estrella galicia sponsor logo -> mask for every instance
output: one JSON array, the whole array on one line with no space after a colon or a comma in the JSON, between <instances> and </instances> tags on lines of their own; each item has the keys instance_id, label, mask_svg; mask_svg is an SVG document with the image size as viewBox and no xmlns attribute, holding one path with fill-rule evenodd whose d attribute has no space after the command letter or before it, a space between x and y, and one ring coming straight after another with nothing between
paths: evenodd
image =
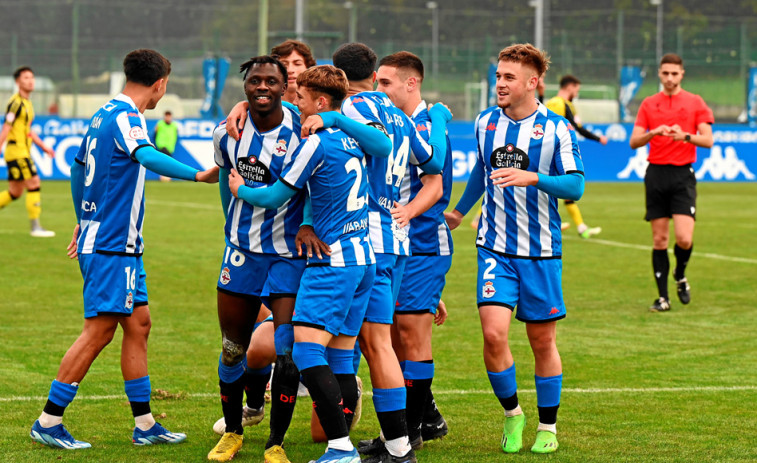
<instances>
[{"instance_id":1,"label":"estrella galicia sponsor logo","mask_svg":"<svg viewBox=\"0 0 757 463\"><path fill-rule=\"evenodd\" d=\"M271 174L267 166L260 161L256 156L250 156L248 157L240 157L237 161L237 170L242 177L253 182L265 183L269 183L271 179Z\"/></svg>"},{"instance_id":2,"label":"estrella galicia sponsor logo","mask_svg":"<svg viewBox=\"0 0 757 463\"><path fill-rule=\"evenodd\" d=\"M506 146L495 149L490 156L490 162L493 168L506 168L511 167L523 170L527 170L530 162L527 153L512 144L507 144Z\"/></svg>"}]
</instances>

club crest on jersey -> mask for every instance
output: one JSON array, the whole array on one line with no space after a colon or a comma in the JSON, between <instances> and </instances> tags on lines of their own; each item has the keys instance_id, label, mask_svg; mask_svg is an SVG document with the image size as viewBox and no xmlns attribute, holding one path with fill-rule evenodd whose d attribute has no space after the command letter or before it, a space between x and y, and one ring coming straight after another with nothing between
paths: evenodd
<instances>
[{"instance_id":1,"label":"club crest on jersey","mask_svg":"<svg viewBox=\"0 0 757 463\"><path fill-rule=\"evenodd\" d=\"M496 169L501 168L506 168L511 167L523 170L527 170L530 162L527 153L512 144L507 144L506 146L495 149L491 154L490 161L492 167Z\"/></svg>"},{"instance_id":2,"label":"club crest on jersey","mask_svg":"<svg viewBox=\"0 0 757 463\"><path fill-rule=\"evenodd\" d=\"M287 152L287 145L286 141L282 139L283 140L278 140L277 144L273 150L273 154L277 156L284 156Z\"/></svg>"},{"instance_id":3,"label":"club crest on jersey","mask_svg":"<svg viewBox=\"0 0 757 463\"><path fill-rule=\"evenodd\" d=\"M133 305L133 293L131 292L129 292L126 297L125 302L125 306L123 306L127 309L132 309Z\"/></svg>"},{"instance_id":4,"label":"club crest on jersey","mask_svg":"<svg viewBox=\"0 0 757 463\"><path fill-rule=\"evenodd\" d=\"M271 174L267 166L260 161L256 156L251 156L247 157L241 157L237 159L237 170L243 178L254 182L269 183L271 179Z\"/></svg>"},{"instance_id":5,"label":"club crest on jersey","mask_svg":"<svg viewBox=\"0 0 757 463\"><path fill-rule=\"evenodd\" d=\"M220 281L223 285L227 285L230 281L231 280L229 268L225 266L222 270L220 277Z\"/></svg>"},{"instance_id":6,"label":"club crest on jersey","mask_svg":"<svg viewBox=\"0 0 757 463\"><path fill-rule=\"evenodd\" d=\"M493 282L489 281L488 281L483 285L482 290L482 296L485 298L491 298L495 295L496 291L494 287Z\"/></svg>"},{"instance_id":7,"label":"club crest on jersey","mask_svg":"<svg viewBox=\"0 0 757 463\"><path fill-rule=\"evenodd\" d=\"M139 140L147 138L145 136L144 130L140 127L131 127L131 128L128 133L128 138L135 140Z\"/></svg>"},{"instance_id":8,"label":"club crest on jersey","mask_svg":"<svg viewBox=\"0 0 757 463\"><path fill-rule=\"evenodd\" d=\"M544 130L542 125L540 124L535 124L531 132L531 138L537 140L539 140L543 138L544 134Z\"/></svg>"}]
</instances>

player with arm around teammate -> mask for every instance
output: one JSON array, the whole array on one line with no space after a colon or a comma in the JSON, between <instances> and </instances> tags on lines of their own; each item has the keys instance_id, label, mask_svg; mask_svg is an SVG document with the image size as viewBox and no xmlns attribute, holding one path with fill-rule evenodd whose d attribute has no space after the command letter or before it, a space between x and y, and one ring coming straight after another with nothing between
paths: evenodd
<instances>
[{"instance_id":1,"label":"player with arm around teammate","mask_svg":"<svg viewBox=\"0 0 757 463\"><path fill-rule=\"evenodd\" d=\"M369 190L369 226L372 245L377 256L376 276L364 322L359 336L360 346L370 368L374 405L385 441L371 447L371 454L365 461L376 463L392 461L415 461L415 455L409 441L405 415L406 392L401 369L391 343L391 324L405 260L409 253L408 227L399 225L392 215L392 210L399 199L399 189L409 162L419 165L427 173L440 174L445 158L438 153L446 153L446 123L452 116L444 105L435 105L429 113L434 123L429 144L418 134L411 120L395 106L385 94L374 91L376 55L368 46L358 43L341 45L332 56L335 66L345 71L350 84L348 97L342 105L342 113L355 121L382 129L392 140L392 153L386 158L369 155L367 159ZM425 208L418 208L418 214L423 212L434 203L430 201Z\"/></svg>"},{"instance_id":2,"label":"player with arm around teammate","mask_svg":"<svg viewBox=\"0 0 757 463\"><path fill-rule=\"evenodd\" d=\"M271 309L274 322L274 342L277 356L271 395L286 400L277 400L272 397L270 431L265 453L266 461L287 461L282 445L296 402L299 373L291 358L293 335L291 320L300 279L305 267L305 259L297 256L295 238L303 219L305 193L297 194L275 211L253 206L232 196L227 183L229 170L234 169L254 186L261 187L275 183L300 141L300 122L298 113L281 105L281 98L286 88L286 69L274 56L253 57L239 67L244 77L244 89L249 107L246 117L245 128L238 141L227 136L224 123L214 130L215 159L221 170L221 195L227 214L225 229L226 244L217 285L219 322L222 335L222 353L219 359L219 382L226 431L207 457L213 461L226 461L234 457L242 446L243 436L242 420L245 360L253 328L262 302Z\"/></svg>"},{"instance_id":3,"label":"player with arm around teammate","mask_svg":"<svg viewBox=\"0 0 757 463\"><path fill-rule=\"evenodd\" d=\"M315 132L306 139L286 166L278 182L266 189L251 189L236 172L232 171L230 182L231 192L240 198L255 205L274 209L306 186L311 196L314 229L317 235L329 245L329 253L308 257L308 266L302 278L293 319L295 335L293 357L310 391L314 406L328 439L327 451L317 462L357 463L361 459L349 439L348 408L357 402L353 354L354 344L362 323L375 274L375 259L368 235L368 187L364 154L357 141L336 127ZM337 110L347 93L348 85L343 72L331 66L318 66L302 73L298 78L298 105L304 118L316 113Z\"/></svg>"},{"instance_id":4,"label":"player with arm around teammate","mask_svg":"<svg viewBox=\"0 0 757 463\"><path fill-rule=\"evenodd\" d=\"M539 78L547 69L549 61L545 53L529 44L514 44L500 51L497 72L497 106L487 109L477 117L474 127L477 144L477 160L463 195L453 211L445 215L451 228L456 228L483 193L482 214L476 242L478 249L478 285L477 298L484 339L484 361L492 388L505 411L505 423L501 445L504 452L513 453L520 451L525 418L518 402L515 367L508 340L512 312L517 309L515 317L526 324L526 331L535 361L535 380L539 418L536 441L530 450L537 453L550 453L557 450L556 423L562 385L562 365L555 341L557 320L564 318L566 312L561 289L562 251L558 198L580 199L584 186L583 167L574 133L565 119L547 110L533 95Z\"/></svg>"},{"instance_id":5,"label":"player with arm around teammate","mask_svg":"<svg viewBox=\"0 0 757 463\"><path fill-rule=\"evenodd\" d=\"M142 262L143 243L141 233L144 215L144 189L145 169L176 178L212 183L218 180L218 168L200 172L159 153L148 140L143 111L154 108L165 92L171 63L155 50L140 49L127 54L123 62L126 82L123 92L100 108L93 117L71 170L71 189L77 220L72 241L68 249L70 258L78 258L84 281L85 322L82 333L63 357L43 412L31 429L32 439L45 445L67 449L88 448L91 444L74 439L62 424L62 415L77 393L79 385L94 360L113 337L118 326L122 326L121 366L126 391L135 421L133 444L140 445L183 442L185 434L170 432L154 420L150 407L150 379L147 373L147 341L151 325L145 281L146 275Z\"/></svg>"},{"instance_id":6,"label":"player with arm around teammate","mask_svg":"<svg viewBox=\"0 0 757 463\"><path fill-rule=\"evenodd\" d=\"M431 345L432 327L445 283L445 276L450 267L453 249L451 234L442 214L449 203L452 186L452 171L451 148L448 140L443 173L438 175L428 175L416 166L410 166L401 185L400 202L411 216L410 225L410 256L405 267L395 311L395 321L392 332L392 341L402 367L407 393L407 416L409 437L414 447L420 447L422 441L442 437L448 433L447 423L436 408L430 388L435 373ZM422 100L421 89L424 73L423 62L415 55L405 50L380 59L377 75L377 90L386 93L395 105L413 120L419 133L427 140L430 134L431 125L426 102ZM433 206L421 215L412 211L425 195L431 195Z\"/></svg>"}]
</instances>

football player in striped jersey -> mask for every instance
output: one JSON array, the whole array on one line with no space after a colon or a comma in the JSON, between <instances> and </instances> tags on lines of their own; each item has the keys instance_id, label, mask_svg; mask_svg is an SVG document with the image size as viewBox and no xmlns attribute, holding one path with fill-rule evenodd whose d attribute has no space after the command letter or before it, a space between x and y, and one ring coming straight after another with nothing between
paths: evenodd
<instances>
[{"instance_id":1,"label":"football player in striped jersey","mask_svg":"<svg viewBox=\"0 0 757 463\"><path fill-rule=\"evenodd\" d=\"M520 451L525 417L518 403L514 360L507 344L512 312L524 323L535 361L535 378L539 419L536 441L530 450L537 453L550 453L557 450L556 421L562 383L562 365L555 341L557 320L564 318L566 313L561 284L562 260L561 220L558 211L558 198L579 200L584 190L583 166L574 132L565 118L547 110L534 96L539 79L548 69L549 60L545 53L529 44L514 44L500 51L496 76L497 106L485 110L477 118L474 126L477 143L477 160L463 195L453 211L446 216L451 228L455 228L483 194L482 213L476 242L478 249L478 305L484 340L484 360L493 390L505 410L505 424L501 446L506 453L514 453Z\"/></svg>"},{"instance_id":2,"label":"football player in striped jersey","mask_svg":"<svg viewBox=\"0 0 757 463\"><path fill-rule=\"evenodd\" d=\"M122 326L121 366L126 392L136 422L132 437L134 445L146 445L183 442L187 435L169 432L154 420L150 406L151 385L147 370L147 342L151 325L142 255L143 251L142 228L145 210L144 187L146 169L175 178L213 183L218 180L218 168L200 172L158 152L148 138L143 111L154 108L165 93L171 66L167 59L154 50L140 49L128 53L123 62L126 83L122 92L99 109L92 118L71 170L71 190L77 221L68 251L69 257L78 259L84 282L84 326L81 334L63 357L43 412L31 429L31 438L47 446L68 449L88 448L90 444L73 438L62 424L62 415L78 391L78 387L94 360L111 340L118 326Z\"/></svg>"},{"instance_id":3,"label":"football player in striped jersey","mask_svg":"<svg viewBox=\"0 0 757 463\"><path fill-rule=\"evenodd\" d=\"M309 190L312 207L314 233L328 245L328 251L308 256L308 265L299 288L293 321L295 338L293 357L310 391L314 406L328 440L327 452L316 461L358 462L360 458L349 438L349 427L358 398L353 359L355 341L362 324L375 276L375 258L368 234L368 185L363 147L373 149L372 155L389 156L391 144L379 131L331 112L325 126L334 127L311 132L288 161L278 181L270 187L262 189L250 188L236 171L232 171L229 183L233 194L248 203L275 210L304 188ZM325 112L337 110L347 94L348 82L343 72L332 66L317 66L304 72L298 77L297 102L303 119L320 112L322 119L327 119ZM361 144L339 128L339 122L352 125L352 133L363 132L368 138Z\"/></svg>"}]
</instances>

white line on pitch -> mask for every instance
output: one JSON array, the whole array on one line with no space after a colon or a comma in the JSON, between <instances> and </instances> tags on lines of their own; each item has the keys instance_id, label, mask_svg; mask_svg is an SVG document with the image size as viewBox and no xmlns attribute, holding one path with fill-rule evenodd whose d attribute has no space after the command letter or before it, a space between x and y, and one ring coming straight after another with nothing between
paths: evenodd
<instances>
[{"instance_id":1,"label":"white line on pitch","mask_svg":"<svg viewBox=\"0 0 757 463\"><path fill-rule=\"evenodd\" d=\"M648 251L651 249L651 245L642 245L613 241L602 239L593 238L586 240L577 238L570 236L563 236L563 239L579 241L610 246ZM757 264L757 259L745 258L720 255L721 254L695 252L695 256L740 263ZM669 249L668 253L673 255L673 251Z\"/></svg>"},{"instance_id":2,"label":"white line on pitch","mask_svg":"<svg viewBox=\"0 0 757 463\"><path fill-rule=\"evenodd\" d=\"M571 394L617 394L628 393L632 394L661 392L665 393L700 392L752 391L757 391L757 386L719 386L665 387L631 388L564 388L561 392ZM483 390L434 390L434 395L480 395L493 394L491 389ZM44 401L48 398L44 396L13 396L9 397L0 397L0 402ZM126 395L97 395L89 396L85 395L79 396L77 400L85 400L89 401L126 399ZM216 398L218 393L191 393L183 396L187 398ZM519 389L518 393L536 393L535 389ZM371 396L370 391L366 391L365 396Z\"/></svg>"}]
</instances>

